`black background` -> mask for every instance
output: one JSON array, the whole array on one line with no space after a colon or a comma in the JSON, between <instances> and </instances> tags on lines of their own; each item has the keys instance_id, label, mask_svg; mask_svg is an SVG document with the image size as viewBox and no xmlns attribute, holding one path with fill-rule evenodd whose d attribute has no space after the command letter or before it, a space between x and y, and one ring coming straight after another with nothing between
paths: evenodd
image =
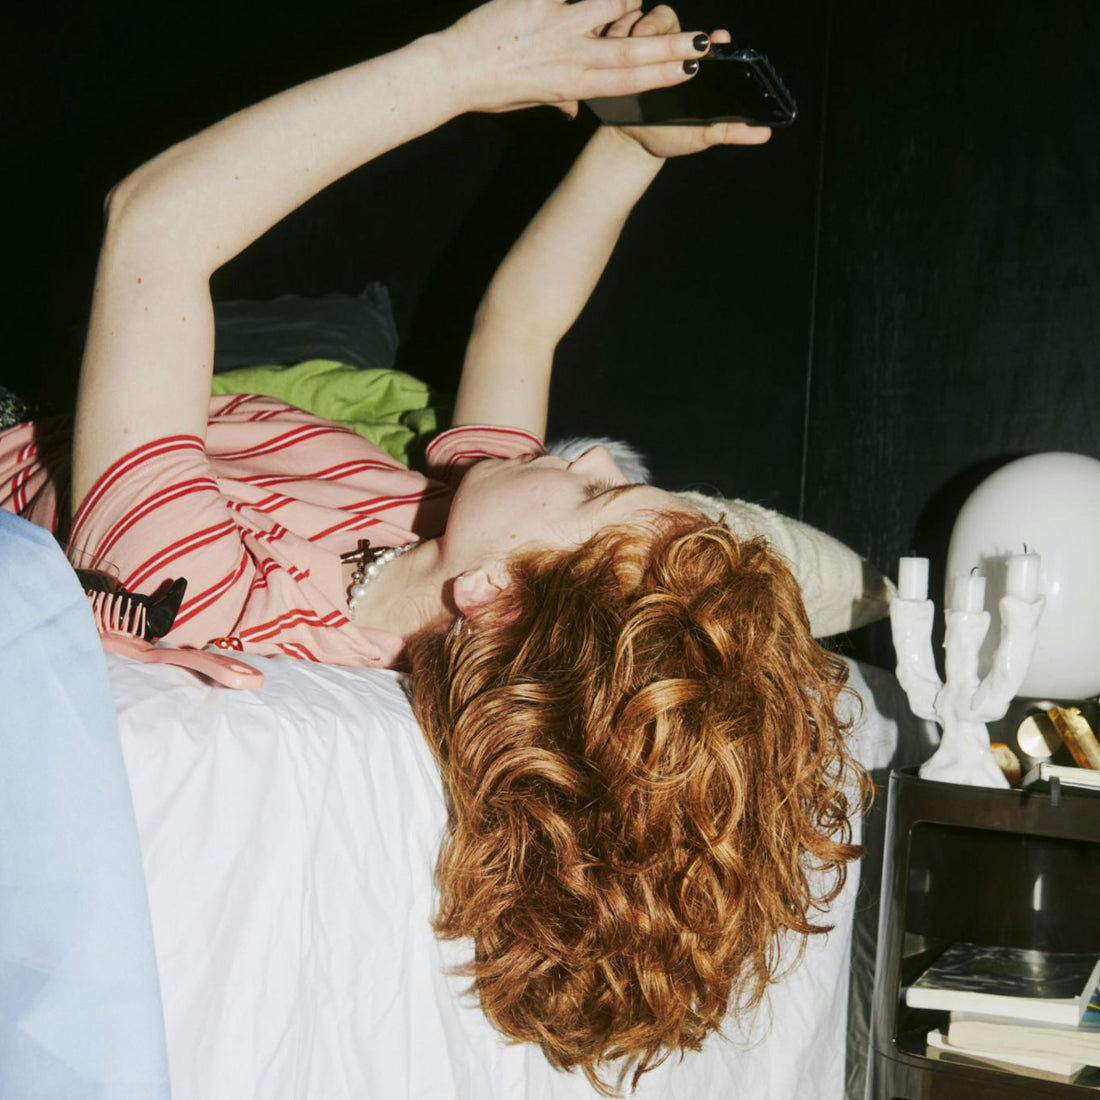
<instances>
[{"instance_id":1,"label":"black background","mask_svg":"<svg viewBox=\"0 0 1100 1100\"><path fill-rule=\"evenodd\" d=\"M763 502L831 531L893 575L897 556L912 549L942 554L954 510L981 476L1012 455L1067 449L1100 456L1100 132L1100 6L1093 0L861 3L848 0L690 4L679 8L686 27L729 26L738 41L767 52L800 102L801 118L762 149L720 150L669 165L638 208L593 301L559 351L550 434L609 434L636 444L666 487L699 486ZM269 92L384 49L457 16L464 4L345 0L291 8L241 0L224 10L182 5L23 9L33 27L7 36L2 167L7 199L4 383L50 409L70 404L106 194L115 181L166 145ZM472 310L495 263L582 143L592 124L542 109L509 116L467 116L357 172L308 204L214 278L216 298L359 290L372 278L390 286L403 342L402 367L452 388Z\"/></svg>"}]
</instances>

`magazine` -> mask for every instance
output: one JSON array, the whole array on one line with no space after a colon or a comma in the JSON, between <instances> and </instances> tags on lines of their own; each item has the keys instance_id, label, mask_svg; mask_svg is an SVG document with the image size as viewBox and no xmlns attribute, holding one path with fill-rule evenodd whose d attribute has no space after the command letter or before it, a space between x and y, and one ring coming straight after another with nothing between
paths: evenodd
<instances>
[{"instance_id":1,"label":"magazine","mask_svg":"<svg viewBox=\"0 0 1100 1100\"><path fill-rule=\"evenodd\" d=\"M1009 947L956 943L947 949L906 991L906 1002L912 1007L967 1012L1076 1027L1085 1013L1089 996L1100 980L1100 956L1091 954L1059 953Z\"/></svg>"}]
</instances>

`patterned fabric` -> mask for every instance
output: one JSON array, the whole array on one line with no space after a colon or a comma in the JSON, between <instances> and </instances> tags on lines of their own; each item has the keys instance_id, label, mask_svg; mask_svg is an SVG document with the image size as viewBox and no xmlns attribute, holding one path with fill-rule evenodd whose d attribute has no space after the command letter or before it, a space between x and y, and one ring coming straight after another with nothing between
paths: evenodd
<instances>
[{"instance_id":1,"label":"patterned fabric","mask_svg":"<svg viewBox=\"0 0 1100 1100\"><path fill-rule=\"evenodd\" d=\"M0 385L0 429L4 429L14 425L27 418L27 409L26 404L21 398L4 387Z\"/></svg>"},{"instance_id":2,"label":"patterned fabric","mask_svg":"<svg viewBox=\"0 0 1100 1100\"><path fill-rule=\"evenodd\" d=\"M398 658L398 640L390 634L357 627L348 621L340 555L366 536L376 546L395 546L442 533L455 482L467 466L485 457L513 457L543 450L536 437L514 429L463 427L441 434L427 450L433 479L406 468L383 451L348 430L272 399L247 395L213 397L206 443L195 436L175 436L147 443L115 462L96 482L74 517L69 536L69 558L81 567L108 569L129 590L151 593L180 575L188 579L188 591L167 642L198 647L225 636L238 637L248 652L279 653L332 664L390 666ZM56 531L58 511L54 482L37 462L40 447L54 439L24 424L0 435L0 504Z\"/></svg>"}]
</instances>

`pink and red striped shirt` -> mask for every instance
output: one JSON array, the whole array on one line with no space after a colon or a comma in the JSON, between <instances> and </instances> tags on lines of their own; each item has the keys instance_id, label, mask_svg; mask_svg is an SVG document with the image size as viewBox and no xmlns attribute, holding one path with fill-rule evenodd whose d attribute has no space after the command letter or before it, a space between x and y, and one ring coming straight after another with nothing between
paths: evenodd
<instances>
[{"instance_id":1,"label":"pink and red striped shirt","mask_svg":"<svg viewBox=\"0 0 1100 1100\"><path fill-rule=\"evenodd\" d=\"M517 429L466 426L443 433L427 449L431 478L411 470L357 434L288 405L265 397L233 395L212 398L206 443L195 436L174 436L142 445L116 462L98 479L73 518L68 541L70 559L82 567L112 569L125 589L149 593L181 575L189 580L186 595L167 640L177 645L200 646L225 635L239 638L246 652L282 654L335 664L389 666L398 658L391 636L350 623L339 555L366 537L376 546L396 546L442 533L455 483L467 466L485 457L506 458L543 450L537 438ZM0 505L57 531L57 487L41 458L56 440L27 423L0 434Z\"/></svg>"}]
</instances>

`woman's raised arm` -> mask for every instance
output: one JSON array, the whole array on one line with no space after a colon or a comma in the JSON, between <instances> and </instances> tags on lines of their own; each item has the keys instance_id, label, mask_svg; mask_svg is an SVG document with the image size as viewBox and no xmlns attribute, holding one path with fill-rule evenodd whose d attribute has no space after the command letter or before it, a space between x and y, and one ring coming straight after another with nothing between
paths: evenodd
<instances>
[{"instance_id":1,"label":"woman's raised arm","mask_svg":"<svg viewBox=\"0 0 1100 1100\"><path fill-rule=\"evenodd\" d=\"M637 6L640 0L491 0L439 34L424 37L395 52L309 82L238 113L159 155L119 184L108 202L108 222L97 272L89 334L82 367L75 428L72 505L75 510L95 480L113 461L145 442L177 433L205 437L213 353L213 323L208 281L215 270L318 191L365 162L467 110L505 110L536 103L567 105L578 98L630 92L685 80L683 59L699 55L690 33L627 42L600 36L603 29Z\"/></svg>"},{"instance_id":2,"label":"woman's raised arm","mask_svg":"<svg viewBox=\"0 0 1100 1100\"><path fill-rule=\"evenodd\" d=\"M554 351L583 308L603 271L631 210L660 170L663 161L605 127L594 135L569 171L498 267L477 311L466 353L453 416L453 424L489 424L521 428L544 439Z\"/></svg>"},{"instance_id":3,"label":"woman's raised arm","mask_svg":"<svg viewBox=\"0 0 1100 1100\"><path fill-rule=\"evenodd\" d=\"M601 128L501 263L479 307L466 354L454 415L454 424L482 423L522 428L544 439L553 359L556 346L580 314L608 261L628 216L668 157L694 153L721 144L761 144L770 138L770 129L729 122L700 127L692 126ZM643 16L639 11L627 13L608 28L607 37L620 41L658 41L678 34L679 24L674 10L662 4ZM710 37L715 42L729 42L729 32L717 29Z\"/></svg>"}]
</instances>

